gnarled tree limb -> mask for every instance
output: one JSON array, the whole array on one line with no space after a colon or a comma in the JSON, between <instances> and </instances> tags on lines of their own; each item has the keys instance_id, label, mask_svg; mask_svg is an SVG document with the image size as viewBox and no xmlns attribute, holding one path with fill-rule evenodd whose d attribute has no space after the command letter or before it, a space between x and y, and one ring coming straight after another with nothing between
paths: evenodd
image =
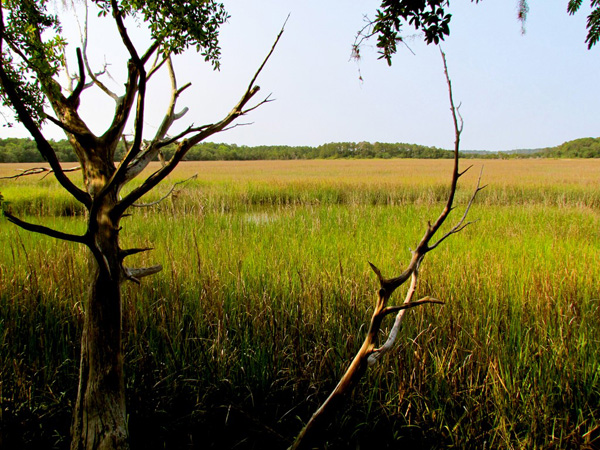
<instances>
[{"instance_id":1,"label":"gnarled tree limb","mask_svg":"<svg viewBox=\"0 0 600 450\"><path fill-rule=\"evenodd\" d=\"M454 104L451 83L447 68L445 54L441 52L448 89L455 134L454 161L450 188L445 206L435 222L427 224L426 230L413 253L408 266L398 277L386 279L378 268L373 264L369 263L377 277L380 285L374 310L368 331L361 347L334 390L307 423L290 448L294 450L309 447L319 430L344 399L354 388L369 366L376 362L391 349L396 341L403 317L407 308L419 305L442 302L427 297L418 301L413 301L417 285L419 267L427 253L435 248L449 236L458 232L466 226L464 222L469 209L477 193L481 190L479 182L462 218L453 228L434 244L430 243L452 211L458 180L462 174L459 170L459 155L460 137L462 130L462 120ZM398 311L395 323L385 344L377 350L375 346L384 317ZM396 306L387 306L388 301L395 290L410 278L411 284L407 292L404 304Z\"/></svg>"},{"instance_id":2,"label":"gnarled tree limb","mask_svg":"<svg viewBox=\"0 0 600 450\"><path fill-rule=\"evenodd\" d=\"M123 182L124 183L134 178L146 168L149 163L156 158L162 147L160 144L164 139L173 123L187 113L188 109L187 107L178 113L175 113L176 101L183 91L190 87L192 83L186 83L183 87L178 88L171 58L169 55L166 60L172 87L170 102L162 122L157 131L155 136L144 151L136 158L134 159L126 170Z\"/></svg>"},{"instance_id":3,"label":"gnarled tree limb","mask_svg":"<svg viewBox=\"0 0 600 450\"><path fill-rule=\"evenodd\" d=\"M45 226L30 223L22 220L14 216L10 213L6 211L3 211L3 215L12 223L28 231L46 235L55 238L62 240L89 245L89 238L85 235L76 235L55 230Z\"/></svg>"},{"instance_id":4,"label":"gnarled tree limb","mask_svg":"<svg viewBox=\"0 0 600 450\"><path fill-rule=\"evenodd\" d=\"M274 51L284 31L285 23L284 23L271 49L254 75L248 87L237 104L221 121L212 124L205 127L195 135L179 143L175 152L170 161L163 167L151 175L137 188L132 191L124 198L119 203L115 208L115 214L121 214L134 203L153 188L168 175L169 175L176 166L193 146L210 136L221 131L227 127L235 120L246 112L244 109L246 105L256 94L261 88L255 84L257 78ZM263 104L268 100L264 100L259 104Z\"/></svg>"}]
</instances>

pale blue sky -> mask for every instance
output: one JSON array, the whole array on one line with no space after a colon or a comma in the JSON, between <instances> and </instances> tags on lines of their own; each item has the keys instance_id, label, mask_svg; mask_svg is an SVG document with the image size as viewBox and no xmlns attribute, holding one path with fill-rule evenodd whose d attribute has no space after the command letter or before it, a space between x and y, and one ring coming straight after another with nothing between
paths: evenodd
<instances>
[{"instance_id":1,"label":"pale blue sky","mask_svg":"<svg viewBox=\"0 0 600 450\"><path fill-rule=\"evenodd\" d=\"M234 105L266 53L287 15L291 13L282 41L258 81L264 96L270 93L276 101L263 106L241 121L253 123L212 137L212 141L251 145L271 144L312 145L338 141L405 142L451 148L454 139L441 60L437 47L424 45L420 37L407 40L415 54L401 47L392 67L377 58L374 42L365 46L360 63L350 60L350 51L356 31L361 28L364 14L374 15L377 1L265 0L258 2L232 0L224 2L232 17L222 30L222 70L216 73L196 55L190 53L174 61L180 84L190 81L194 84L181 98L179 105L191 108L173 131L193 121L197 125L216 121ZM466 1L452 3L451 35L443 45L446 53L456 101L461 103L465 126L462 141L462 149L504 150L553 146L575 138L600 135L600 44L588 51L585 44L587 7L572 17L566 13L567 0L552 1L531 0L526 34L522 36L515 0L485 0L477 5ZM109 28L92 23L91 34L94 59L100 64L105 58L109 62L115 90L122 89L124 53L117 48ZM110 99L86 91L84 114L100 134L114 108ZM151 106L146 123L148 135L158 126L169 89L166 77L159 77L150 84ZM47 127L48 137L61 138L60 132ZM66 22L66 28L75 30L74 22Z\"/></svg>"}]
</instances>

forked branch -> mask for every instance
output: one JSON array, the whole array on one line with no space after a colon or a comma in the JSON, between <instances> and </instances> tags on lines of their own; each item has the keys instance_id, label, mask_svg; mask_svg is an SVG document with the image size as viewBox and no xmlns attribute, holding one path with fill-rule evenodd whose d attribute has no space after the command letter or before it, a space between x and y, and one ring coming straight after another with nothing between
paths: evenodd
<instances>
[{"instance_id":1,"label":"forked branch","mask_svg":"<svg viewBox=\"0 0 600 450\"><path fill-rule=\"evenodd\" d=\"M85 21L83 30L81 30L81 26L78 21L83 51L83 61L86 69L93 83L116 102L119 102L119 96L109 89L105 84L100 81L99 76L107 72L106 68L107 64L105 62L104 68L99 72L94 72L92 70L87 57L88 31L88 17L89 13L87 0L85 3L84 1L85 13Z\"/></svg>"},{"instance_id":2,"label":"forked branch","mask_svg":"<svg viewBox=\"0 0 600 450\"><path fill-rule=\"evenodd\" d=\"M165 60L167 64L169 75L171 82L171 98L166 112L162 122L153 139L142 152L128 166L122 183L126 183L141 173L151 161L155 159L163 146L162 144L169 130L175 121L184 116L188 110L187 106L178 112L175 112L176 104L178 98L182 92L191 86L190 82L178 89L175 73L170 55Z\"/></svg>"},{"instance_id":3,"label":"forked branch","mask_svg":"<svg viewBox=\"0 0 600 450\"><path fill-rule=\"evenodd\" d=\"M380 285L374 310L370 323L369 329L361 347L334 390L307 423L294 442L290 449L308 448L333 412L335 412L341 403L353 390L370 365L375 364L382 356L390 351L396 343L403 318L407 309L426 304L443 304L438 300L427 297L416 301L414 299L418 283L419 268L426 254L435 248L448 237L464 229L470 223L464 221L477 194L482 188L479 181L462 217L457 224L453 227L436 242L431 244L434 237L443 225L453 209L458 180L463 173L459 172L459 154L460 138L463 126L458 109L454 104L451 81L448 73L445 55L441 52L448 89L455 134L454 161L449 193L443 210L433 223L428 223L424 234L418 244L406 269L399 275L388 280L374 264L369 263L377 277ZM376 349L375 346L384 318L397 312L395 322L387 340L380 348ZM409 280L411 281L403 304L396 306L387 306L388 301L395 290Z\"/></svg>"},{"instance_id":4,"label":"forked branch","mask_svg":"<svg viewBox=\"0 0 600 450\"><path fill-rule=\"evenodd\" d=\"M140 198L153 188L167 176L168 176L191 148L208 137L214 134L222 131L231 125L236 119L259 106L270 101L268 97L260 102L255 106L246 109L246 106L261 88L255 84L255 82L273 53L284 31L285 22L274 42L271 49L254 75L246 90L238 102L232 109L223 119L216 123L200 127L197 133L179 143L172 157L168 163L148 177L139 187L133 190L124 198L119 203L115 208L115 214L122 214Z\"/></svg>"}]
</instances>

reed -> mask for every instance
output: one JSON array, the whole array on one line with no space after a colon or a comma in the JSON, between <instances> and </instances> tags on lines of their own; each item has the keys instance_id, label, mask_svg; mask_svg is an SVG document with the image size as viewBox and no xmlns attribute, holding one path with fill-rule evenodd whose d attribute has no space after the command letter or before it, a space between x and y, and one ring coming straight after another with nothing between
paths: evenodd
<instances>
[{"instance_id":1,"label":"reed","mask_svg":"<svg viewBox=\"0 0 600 450\"><path fill-rule=\"evenodd\" d=\"M423 232L425 222L437 214L446 189L447 161L327 161L219 163L185 163L172 182L199 173L173 197L152 208L133 208L133 216L122 221L124 245L152 246L155 250L129 263L163 264L164 271L139 285L126 286L125 318L129 417L132 448L284 448L325 398L362 340L378 286L366 262L372 261L386 274L396 273ZM444 300L446 305L412 310L404 326L401 346L368 374L361 388L331 426L327 448L369 447L394 448L403 443L411 448L569 448L598 445L600 406L600 266L598 161L527 160L523 161L485 161L484 178L489 184L471 214L478 221L434 252L421 270L420 293ZM86 263L85 249L23 232L2 219L0 226L0 391L3 444L11 448L67 448L71 405L75 394ZM30 180L3 181L0 190L15 212L62 230L81 232L83 217L49 178L40 183ZM458 202L468 199L476 173L462 183ZM167 184L148 202L170 189Z\"/></svg>"}]
</instances>

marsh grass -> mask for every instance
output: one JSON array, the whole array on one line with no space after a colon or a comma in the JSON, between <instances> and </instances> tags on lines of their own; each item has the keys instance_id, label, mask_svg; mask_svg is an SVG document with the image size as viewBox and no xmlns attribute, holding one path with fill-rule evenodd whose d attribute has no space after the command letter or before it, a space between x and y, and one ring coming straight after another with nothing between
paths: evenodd
<instances>
[{"instance_id":1,"label":"marsh grass","mask_svg":"<svg viewBox=\"0 0 600 450\"><path fill-rule=\"evenodd\" d=\"M187 163L174 178L183 180L196 171L200 174L174 197L152 208L136 208L123 222L123 246L152 246L155 251L131 258L130 265L162 263L164 271L139 285L126 285L124 298L128 409L133 448L283 448L331 390L360 343L374 302L376 283L366 261L375 262L387 276L401 271L427 220L436 216L445 192L446 161L311 161L248 163ZM597 446L600 432L600 262L599 165L598 161L487 161L484 176L489 185L470 215L478 221L426 258L419 293L445 300L445 306L423 308L410 312L399 348L370 372L330 429L328 448L395 448L402 443L412 448L581 448ZM3 220L0 224L0 334L2 434L6 447L67 447L70 407L75 395L86 254L82 248L20 231ZM0 185L14 211L54 227L81 233L83 218L64 213L68 199L49 181L42 186L20 180ZM458 203L467 201L476 173L462 183Z\"/></svg>"}]
</instances>

